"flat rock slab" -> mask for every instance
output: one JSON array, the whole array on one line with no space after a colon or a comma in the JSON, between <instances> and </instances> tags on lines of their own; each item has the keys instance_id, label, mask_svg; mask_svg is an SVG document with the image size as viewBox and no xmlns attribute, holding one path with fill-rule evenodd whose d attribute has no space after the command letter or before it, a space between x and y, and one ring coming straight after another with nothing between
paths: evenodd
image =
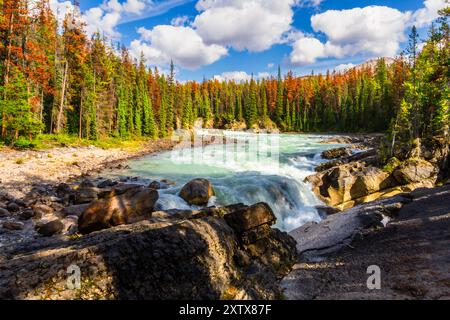
<instances>
[{"instance_id":1,"label":"flat rock slab","mask_svg":"<svg viewBox=\"0 0 450 320\"><path fill-rule=\"evenodd\" d=\"M354 239L350 246L344 246L339 250L314 261L301 258L292 271L282 282L285 296L289 299L450 299L450 185L439 188L417 191L411 195L412 202L403 206L397 214L397 218L388 223L385 228L365 229L360 232L362 236ZM368 290L367 285L368 276L367 268L373 264L381 269L381 290ZM328 226L337 226L342 238L350 233L343 225L344 221L357 225L350 217L344 217L341 224L331 222ZM298 248L303 251L313 247L313 234L306 235L304 242L300 242ZM334 242L324 235L315 244L326 245ZM320 231L326 232L324 228L315 227L316 236ZM296 237L298 242L301 236L297 231ZM340 239L335 235L335 241Z\"/></svg>"},{"instance_id":2,"label":"flat rock slab","mask_svg":"<svg viewBox=\"0 0 450 320\"><path fill-rule=\"evenodd\" d=\"M383 221L387 213L386 208L391 208L394 203L401 203L408 200L399 196L393 198L379 201L355 207L343 213L339 213L331 216L319 223L311 222L289 233L297 242L297 247L298 253L308 260L314 260L325 254L335 252L351 244L355 237L360 234L362 230L375 226L382 226Z\"/></svg>"}]
</instances>

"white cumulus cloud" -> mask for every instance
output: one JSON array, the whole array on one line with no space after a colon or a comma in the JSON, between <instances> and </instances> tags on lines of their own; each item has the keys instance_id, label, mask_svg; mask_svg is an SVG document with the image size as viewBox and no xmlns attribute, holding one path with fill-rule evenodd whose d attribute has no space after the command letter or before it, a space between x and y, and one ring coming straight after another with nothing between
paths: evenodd
<instances>
[{"instance_id":1,"label":"white cumulus cloud","mask_svg":"<svg viewBox=\"0 0 450 320\"><path fill-rule=\"evenodd\" d=\"M201 37L191 27L187 27L167 25L159 25L151 29L140 28L138 32L141 34L141 39L131 42L131 52L135 57L139 57L142 51L148 62L152 64L163 65L169 63L172 59L175 64L187 69L194 69L213 63L222 57L227 55L228 51L225 47L213 44L209 45L205 44Z\"/></svg>"},{"instance_id":2,"label":"white cumulus cloud","mask_svg":"<svg viewBox=\"0 0 450 320\"><path fill-rule=\"evenodd\" d=\"M400 47L400 43L406 39L405 34L405 29L411 18L411 12L403 12L389 7L381 6L370 6L363 8L357 8L346 10L330 10L320 14L315 15L311 17L311 23L315 32L321 32L327 37L327 41L324 43L317 39L312 37L301 37L293 43L293 50L290 56L291 63L295 65L313 64L318 59L332 57L340 58L363 53L369 56L392 56L396 54Z\"/></svg>"},{"instance_id":3,"label":"white cumulus cloud","mask_svg":"<svg viewBox=\"0 0 450 320\"><path fill-rule=\"evenodd\" d=\"M413 16L413 20L412 24L416 25L416 27L421 27L429 25L433 21L438 18L438 11L450 5L446 0L424 0L424 8L420 9L415 12Z\"/></svg>"},{"instance_id":4,"label":"white cumulus cloud","mask_svg":"<svg viewBox=\"0 0 450 320\"><path fill-rule=\"evenodd\" d=\"M368 57L395 56L399 52L401 43L407 39L406 32L413 25L420 27L425 27L438 17L437 11L448 5L445 0L424 0L424 7L414 12L402 12L396 9L385 6L372 6L342 10L330 10L311 16L311 23L313 30L317 33L321 33L326 37L326 41L321 41L313 36L299 33L296 40L292 41L292 51L289 57L289 62L293 65L305 65L315 63L318 59L327 58L340 58L362 54Z\"/></svg>"},{"instance_id":5,"label":"white cumulus cloud","mask_svg":"<svg viewBox=\"0 0 450 320\"><path fill-rule=\"evenodd\" d=\"M247 50L255 52L260 52L268 49L273 45L281 42L283 34L291 29L291 25L293 21L293 6L297 5L297 0L279 0L275 1L269 0L200 0L195 7L201 12L194 20L193 25L206 43L233 47L235 49L239 51Z\"/></svg>"}]
</instances>

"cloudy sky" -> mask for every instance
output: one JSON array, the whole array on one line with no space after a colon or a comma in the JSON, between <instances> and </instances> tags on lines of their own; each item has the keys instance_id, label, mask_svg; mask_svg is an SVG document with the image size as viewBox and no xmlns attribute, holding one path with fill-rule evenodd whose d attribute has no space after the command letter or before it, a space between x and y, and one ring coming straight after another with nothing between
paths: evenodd
<instances>
[{"instance_id":1,"label":"cloudy sky","mask_svg":"<svg viewBox=\"0 0 450 320\"><path fill-rule=\"evenodd\" d=\"M403 50L411 25L416 25L424 38L430 24L437 16L437 10L445 6L445 0L88 0L81 0L80 4L88 33L99 31L118 42L125 44L137 58L143 51L149 65L155 65L166 71L171 58L177 66L177 79L184 80L216 77L220 79L247 79L252 74L259 77L265 77L276 73L278 63L284 71L290 69L299 75L322 72L335 69L342 70L374 57L385 56L394 56ZM50 0L55 11L61 16L71 7L69 0Z\"/></svg>"}]
</instances>

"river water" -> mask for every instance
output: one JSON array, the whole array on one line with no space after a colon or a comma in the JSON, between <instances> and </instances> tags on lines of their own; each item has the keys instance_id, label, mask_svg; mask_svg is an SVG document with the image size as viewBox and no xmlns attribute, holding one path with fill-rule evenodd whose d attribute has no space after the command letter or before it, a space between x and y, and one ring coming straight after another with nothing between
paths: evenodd
<instances>
[{"instance_id":1,"label":"river water","mask_svg":"<svg viewBox=\"0 0 450 320\"><path fill-rule=\"evenodd\" d=\"M220 143L211 144L205 147L199 146L192 148L181 148L148 156L129 162L129 169L117 172L115 176L140 176L142 182L167 179L176 184L160 191L160 197L156 208L161 210L176 209L197 209L190 206L177 195L184 184L195 178L205 178L211 181L216 191L216 197L211 199L209 205L226 205L240 203L250 205L259 202L266 202L271 206L277 216L277 227L285 231L290 231L310 221L321 221L315 206L322 204L312 192L309 185L303 182L305 177L313 173L316 166L323 162L320 155L322 151L340 146L331 144L320 144L319 142L329 137L325 135L273 134L258 134L210 130L198 130L196 142L220 135Z\"/></svg>"}]
</instances>

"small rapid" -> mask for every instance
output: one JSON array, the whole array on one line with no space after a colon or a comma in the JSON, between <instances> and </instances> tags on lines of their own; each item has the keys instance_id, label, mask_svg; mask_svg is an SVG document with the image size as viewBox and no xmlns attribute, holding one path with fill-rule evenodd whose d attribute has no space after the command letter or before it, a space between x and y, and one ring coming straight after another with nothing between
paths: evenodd
<instances>
[{"instance_id":1,"label":"small rapid","mask_svg":"<svg viewBox=\"0 0 450 320\"><path fill-rule=\"evenodd\" d=\"M310 221L321 221L315 206L322 204L303 180L314 172L314 168L323 161L320 155L322 151L339 146L319 143L328 137L324 135L275 134L257 134L237 132L220 131L220 143L215 143L204 147L184 148L147 156L130 162L129 169L115 173L114 176L139 176L144 184L154 180L168 180L172 182L167 185L167 189L159 190L160 198L157 204L158 210L181 209L195 209L177 195L184 184L195 178L205 178L211 181L216 191L216 196L211 199L209 205L228 205L238 203L250 205L260 202L266 202L271 206L278 218L276 227L288 232ZM209 136L218 136L218 131L201 130L196 134L203 139Z\"/></svg>"}]
</instances>

